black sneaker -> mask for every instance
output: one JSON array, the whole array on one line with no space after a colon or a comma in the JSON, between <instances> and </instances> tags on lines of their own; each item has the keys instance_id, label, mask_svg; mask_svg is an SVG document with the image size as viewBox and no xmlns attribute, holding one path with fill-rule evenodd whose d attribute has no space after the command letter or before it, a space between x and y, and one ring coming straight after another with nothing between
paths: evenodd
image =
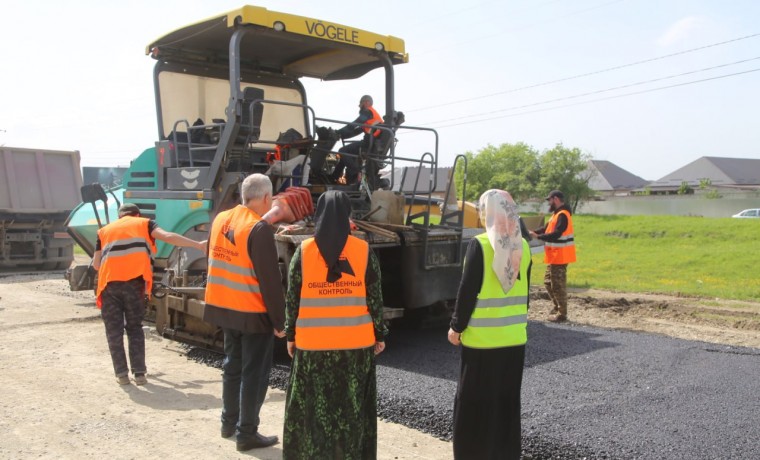
<instances>
[{"instance_id":1,"label":"black sneaker","mask_svg":"<svg viewBox=\"0 0 760 460\"><path fill-rule=\"evenodd\" d=\"M256 448L262 448L272 446L278 442L278 436L264 436L258 433L242 436L238 434L237 443L237 451L241 452Z\"/></svg>"}]
</instances>

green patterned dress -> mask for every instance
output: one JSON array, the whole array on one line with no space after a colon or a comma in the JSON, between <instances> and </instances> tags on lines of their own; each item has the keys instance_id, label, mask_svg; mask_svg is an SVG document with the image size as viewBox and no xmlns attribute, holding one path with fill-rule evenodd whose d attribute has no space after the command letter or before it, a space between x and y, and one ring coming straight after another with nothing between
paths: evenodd
<instances>
[{"instance_id":1,"label":"green patterned dress","mask_svg":"<svg viewBox=\"0 0 760 460\"><path fill-rule=\"evenodd\" d=\"M315 351L296 350L292 364L286 399L283 444L283 456L284 460L295 459L353 459L362 460L377 458L376 382L374 348L355 350ZM376 340L383 340L387 330L382 319L382 298L379 263L371 250L366 278L368 308L374 322ZM291 262L286 299L286 332L289 342L295 339L295 323L299 309L302 278L301 269L301 251L298 247Z\"/></svg>"}]
</instances>

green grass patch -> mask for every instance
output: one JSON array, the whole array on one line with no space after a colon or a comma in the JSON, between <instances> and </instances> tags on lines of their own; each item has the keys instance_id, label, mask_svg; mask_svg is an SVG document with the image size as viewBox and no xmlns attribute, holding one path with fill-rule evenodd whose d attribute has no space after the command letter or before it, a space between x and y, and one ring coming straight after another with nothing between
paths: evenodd
<instances>
[{"instance_id":1,"label":"green grass patch","mask_svg":"<svg viewBox=\"0 0 760 460\"><path fill-rule=\"evenodd\" d=\"M760 280L756 261L760 220L669 216L607 216L577 215L573 218L578 262L569 265L568 282L569 287L599 289L623 292L642 292L755 301L760 299ZM533 257L533 269L532 284L542 287L544 267L542 253ZM82 248L74 244L74 255L86 255ZM438 224L439 216L431 215L431 223ZM742 306L737 305L736 310L742 310Z\"/></svg>"},{"instance_id":2,"label":"green grass patch","mask_svg":"<svg viewBox=\"0 0 760 460\"><path fill-rule=\"evenodd\" d=\"M760 298L760 279L757 275L755 248L760 227L760 222L750 219L712 218L672 216L604 216L578 215L573 217L577 257L578 261L570 265L568 271L568 286L601 289L625 292L645 292L729 299L754 300ZM533 258L533 284L542 286L544 266L542 254Z\"/></svg>"}]
</instances>

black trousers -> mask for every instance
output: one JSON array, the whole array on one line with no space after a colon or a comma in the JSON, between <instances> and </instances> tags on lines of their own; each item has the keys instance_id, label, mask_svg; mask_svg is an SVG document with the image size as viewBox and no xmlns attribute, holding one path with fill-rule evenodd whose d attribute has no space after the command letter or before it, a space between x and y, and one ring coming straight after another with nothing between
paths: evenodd
<instances>
[{"instance_id":1,"label":"black trousers","mask_svg":"<svg viewBox=\"0 0 760 460\"><path fill-rule=\"evenodd\" d=\"M360 160L358 156L362 147L363 142L353 142L342 147L338 152L351 155L341 155L334 171L331 177L333 181L337 181L342 176L345 170L346 182L348 184L354 184L358 182L358 176L361 170L360 165Z\"/></svg>"},{"instance_id":2,"label":"black trousers","mask_svg":"<svg viewBox=\"0 0 760 460\"><path fill-rule=\"evenodd\" d=\"M224 328L224 344L225 358L223 362L223 408L221 420L223 425L230 427L237 426L240 438L245 438L257 433L260 420L259 415L266 396L272 364L274 337L273 333L246 333L232 329Z\"/></svg>"}]
</instances>

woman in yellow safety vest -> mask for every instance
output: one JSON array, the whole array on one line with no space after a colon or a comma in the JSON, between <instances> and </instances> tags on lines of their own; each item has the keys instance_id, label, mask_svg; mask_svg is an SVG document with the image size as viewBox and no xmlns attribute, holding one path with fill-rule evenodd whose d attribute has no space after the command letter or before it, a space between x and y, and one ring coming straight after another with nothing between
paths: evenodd
<instances>
[{"instance_id":1,"label":"woman in yellow safety vest","mask_svg":"<svg viewBox=\"0 0 760 460\"><path fill-rule=\"evenodd\" d=\"M365 241L350 235L350 200L344 192L328 191L318 201L315 216L315 236L302 242L292 258L289 271L285 329L288 351L293 360L286 399L283 445L283 459L340 458L375 459L377 449L375 356L384 350L384 336L388 332L383 320L379 262Z\"/></svg>"},{"instance_id":2,"label":"woman in yellow safety vest","mask_svg":"<svg viewBox=\"0 0 760 460\"><path fill-rule=\"evenodd\" d=\"M480 217L487 231L470 241L465 259L463 275L460 285L448 335L449 341L455 345L462 345L460 376L455 399L453 447L455 459L519 459L521 452L520 396L527 336L527 312L531 258L528 243L522 238L516 206L509 193L501 190L488 190L479 198Z\"/></svg>"}]
</instances>

